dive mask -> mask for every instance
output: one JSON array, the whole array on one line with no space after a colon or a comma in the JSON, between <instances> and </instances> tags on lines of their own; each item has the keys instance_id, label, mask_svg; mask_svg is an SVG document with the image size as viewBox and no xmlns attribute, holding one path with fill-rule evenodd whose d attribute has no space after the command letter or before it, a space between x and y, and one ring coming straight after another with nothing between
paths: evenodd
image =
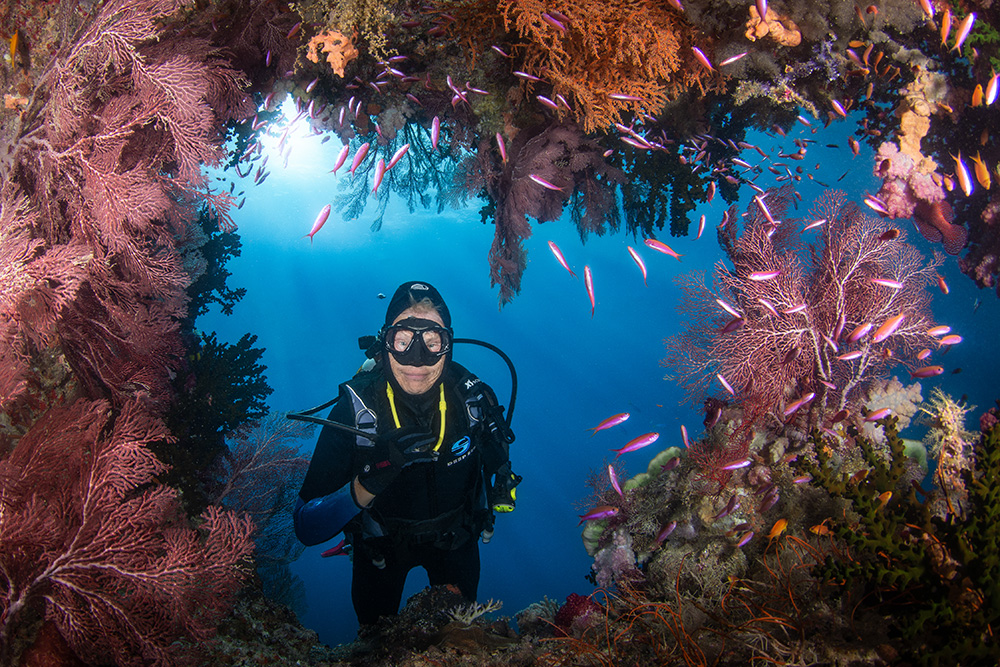
<instances>
[{"instance_id":1,"label":"dive mask","mask_svg":"<svg viewBox=\"0 0 1000 667\"><path fill-rule=\"evenodd\" d=\"M437 322L420 318L408 317L384 329L382 337L385 351L391 353L395 360L402 365L418 367L434 365L451 350L452 336L451 329L443 327Z\"/></svg>"}]
</instances>

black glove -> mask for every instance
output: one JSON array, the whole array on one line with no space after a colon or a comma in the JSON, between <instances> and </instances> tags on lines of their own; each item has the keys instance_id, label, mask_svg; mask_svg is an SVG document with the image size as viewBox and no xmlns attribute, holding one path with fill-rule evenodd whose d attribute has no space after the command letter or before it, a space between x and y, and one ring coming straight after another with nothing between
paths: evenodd
<instances>
[{"instance_id":1,"label":"black glove","mask_svg":"<svg viewBox=\"0 0 1000 667\"><path fill-rule=\"evenodd\" d=\"M420 427L406 427L378 437L370 454L370 462L366 464L358 475L358 480L362 487L370 493L377 496L388 487L405 468L415 463L435 461L439 455L433 448L437 441L436 437Z\"/></svg>"}]
</instances>

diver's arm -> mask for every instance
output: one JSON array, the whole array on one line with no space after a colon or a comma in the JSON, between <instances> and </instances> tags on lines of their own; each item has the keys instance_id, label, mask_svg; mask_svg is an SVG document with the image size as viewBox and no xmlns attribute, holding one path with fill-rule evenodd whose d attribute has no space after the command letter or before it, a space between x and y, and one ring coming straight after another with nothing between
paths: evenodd
<instances>
[{"instance_id":1,"label":"diver's arm","mask_svg":"<svg viewBox=\"0 0 1000 667\"><path fill-rule=\"evenodd\" d=\"M293 524L296 536L305 546L312 546L330 540L343 530L344 527L359 511L346 484L342 489L322 497L305 501L300 497L293 512Z\"/></svg>"},{"instance_id":2,"label":"diver's arm","mask_svg":"<svg viewBox=\"0 0 1000 667\"><path fill-rule=\"evenodd\" d=\"M352 487L354 496L354 501L360 508L367 508L375 497L375 496L364 488L357 477L355 477L352 483Z\"/></svg>"}]
</instances>

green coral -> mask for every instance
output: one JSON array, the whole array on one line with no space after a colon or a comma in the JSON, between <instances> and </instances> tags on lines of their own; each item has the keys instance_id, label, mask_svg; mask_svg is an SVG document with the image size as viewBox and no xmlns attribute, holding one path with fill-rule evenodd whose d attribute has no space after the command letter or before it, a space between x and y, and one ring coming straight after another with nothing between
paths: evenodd
<instances>
[{"instance_id":1,"label":"green coral","mask_svg":"<svg viewBox=\"0 0 1000 667\"><path fill-rule=\"evenodd\" d=\"M906 461L904 442L897 436L895 416L877 422L883 427L890 453L888 461L858 429L850 429L869 467L867 475L842 473L831 465L831 456L824 438L817 432L811 437L816 459L803 461L802 467L812 475L814 484L850 504L843 518L832 517L831 528L838 543L846 545L817 568L817 574L850 590L861 584L878 604L878 610L888 614L898 634L904 639L900 647L910 660L919 664L997 664L1000 648L991 631L1000 619L1000 490L994 484L1000 477L1000 428L995 428L979 441L975 467L969 475L969 520L956 516L936 517L931 510L936 491L919 500L914 486L900 488Z\"/></svg>"}]
</instances>

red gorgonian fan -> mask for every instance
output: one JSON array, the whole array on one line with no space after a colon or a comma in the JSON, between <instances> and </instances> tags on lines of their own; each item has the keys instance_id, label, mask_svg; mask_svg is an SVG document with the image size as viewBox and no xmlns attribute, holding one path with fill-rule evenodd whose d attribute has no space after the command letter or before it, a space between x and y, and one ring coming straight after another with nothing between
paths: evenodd
<instances>
[{"instance_id":1,"label":"red gorgonian fan","mask_svg":"<svg viewBox=\"0 0 1000 667\"><path fill-rule=\"evenodd\" d=\"M720 262L715 266L712 288L705 287L703 273L679 278L686 323L683 332L666 341L668 353L663 364L696 404L714 391L741 403L747 416L771 415L780 422L793 413L810 415L808 422L815 425L824 414L857 404L869 382L883 376L897 362L916 368L918 350L938 348L938 341L927 332L932 326L927 285L936 279L936 268L944 259L939 255L928 262L891 223L866 216L840 192L826 191L807 220L783 219L794 193L788 185L755 197L746 214L743 232L739 232L735 206L719 228L719 239L733 266ZM802 239L814 233L819 238L808 244Z\"/></svg>"}]
</instances>

